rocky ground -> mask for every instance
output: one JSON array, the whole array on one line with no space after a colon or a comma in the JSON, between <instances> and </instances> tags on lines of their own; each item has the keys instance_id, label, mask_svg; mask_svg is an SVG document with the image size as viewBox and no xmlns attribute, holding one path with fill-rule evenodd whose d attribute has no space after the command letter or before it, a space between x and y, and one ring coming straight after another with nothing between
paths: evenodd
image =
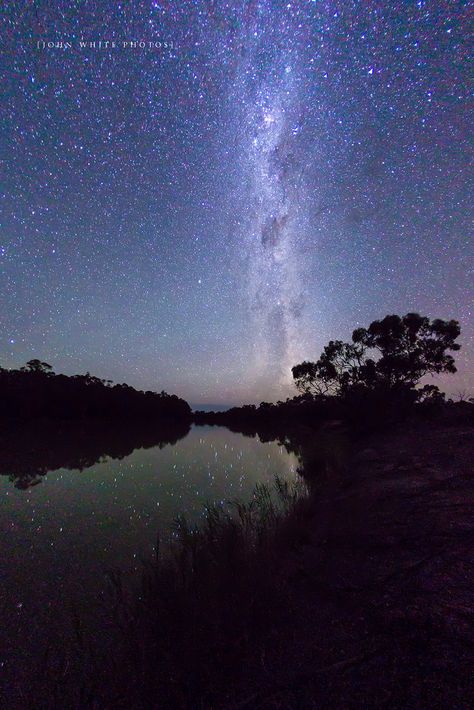
<instances>
[{"instance_id":1,"label":"rocky ground","mask_svg":"<svg viewBox=\"0 0 474 710\"><path fill-rule=\"evenodd\" d=\"M296 541L290 555L283 551L280 584L284 587L289 609L287 625L275 627L273 642L254 655L251 665L243 674L247 681L253 674L253 692L240 692L241 701L229 703L228 708L295 708L427 708L471 708L474 696L474 481L472 464L474 447L473 428L469 423L418 420L364 440L338 475L320 486L320 492L303 505L290 537Z\"/></svg>"}]
</instances>

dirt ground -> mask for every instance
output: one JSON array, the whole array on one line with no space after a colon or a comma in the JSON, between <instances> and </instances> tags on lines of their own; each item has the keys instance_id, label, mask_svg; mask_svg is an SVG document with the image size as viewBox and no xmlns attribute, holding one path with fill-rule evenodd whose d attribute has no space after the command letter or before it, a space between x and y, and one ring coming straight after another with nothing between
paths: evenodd
<instances>
[{"instance_id":1,"label":"dirt ground","mask_svg":"<svg viewBox=\"0 0 474 710\"><path fill-rule=\"evenodd\" d=\"M246 688L253 687L253 692L240 691L241 701L228 704L229 708L273 709L369 708L466 709L474 706L474 485L473 466L474 439L472 425L448 422L417 421L365 440L332 485L321 485L322 494L315 495L299 517L296 548L287 556L283 551L281 580L288 600L288 623L275 629L272 643L257 653L244 673Z\"/></svg>"}]
</instances>

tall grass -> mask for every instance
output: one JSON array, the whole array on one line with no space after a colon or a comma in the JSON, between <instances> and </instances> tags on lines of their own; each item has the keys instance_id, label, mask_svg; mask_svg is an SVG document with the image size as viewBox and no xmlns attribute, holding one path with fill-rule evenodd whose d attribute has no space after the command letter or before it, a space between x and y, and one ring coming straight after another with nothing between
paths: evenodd
<instances>
[{"instance_id":1,"label":"tall grass","mask_svg":"<svg viewBox=\"0 0 474 710\"><path fill-rule=\"evenodd\" d=\"M94 693L98 707L169 708L211 708L217 698L232 698L243 665L260 664L263 650L272 634L274 615L283 616L287 611L284 583L275 572L281 561L281 551L286 542L280 535L280 523L296 509L306 490L303 481L292 483L276 478L272 486L257 484L250 502L232 501L225 506L206 505L202 521L192 526L183 515L176 518L168 541L157 540L155 559L145 562L139 591L125 591L119 574L111 575L113 594L113 625L118 632L114 649L115 665L107 670L106 694L96 685Z\"/></svg>"},{"instance_id":2,"label":"tall grass","mask_svg":"<svg viewBox=\"0 0 474 710\"><path fill-rule=\"evenodd\" d=\"M53 707L142 710L160 709L209 710L234 702L242 677L247 689L252 686L252 669L259 669L272 642L273 627L277 617L279 626L291 617L286 578L282 572L286 549L292 545L295 527L284 523L298 517L298 506L304 506L306 487L303 481L289 482L276 477L272 486L257 484L249 502L234 500L223 506L206 505L200 523L192 524L183 516L177 517L167 539L157 539L155 557L144 562L138 589L125 583L120 572L112 570L109 574L109 593L105 607L106 622L95 642L75 618L76 650L67 657L66 663L52 664L41 679L41 695L49 700L36 700L32 707Z\"/></svg>"}]
</instances>

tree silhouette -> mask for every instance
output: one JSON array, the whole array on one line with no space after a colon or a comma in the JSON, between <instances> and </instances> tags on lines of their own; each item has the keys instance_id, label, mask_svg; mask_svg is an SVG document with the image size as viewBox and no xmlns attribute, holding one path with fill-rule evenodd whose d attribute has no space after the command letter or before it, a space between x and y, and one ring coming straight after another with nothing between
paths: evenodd
<instances>
[{"instance_id":1,"label":"tree silhouette","mask_svg":"<svg viewBox=\"0 0 474 710\"><path fill-rule=\"evenodd\" d=\"M455 373L456 369L453 356L447 351L458 351L460 347L456 340L460 333L459 323L454 320L446 321L439 319L432 320L416 313L409 313L404 316L389 315L380 321L373 321L368 328L357 328L352 335L352 343L331 340L316 363L306 361L293 367L292 372L297 388L303 393L315 395L341 395L356 387L371 389L413 388L424 375L444 372Z\"/></svg>"},{"instance_id":2,"label":"tree silhouette","mask_svg":"<svg viewBox=\"0 0 474 710\"><path fill-rule=\"evenodd\" d=\"M30 372L55 375L53 371L52 366L45 362L43 362L38 359L32 359L27 362L25 366L21 368L21 371L25 371Z\"/></svg>"}]
</instances>

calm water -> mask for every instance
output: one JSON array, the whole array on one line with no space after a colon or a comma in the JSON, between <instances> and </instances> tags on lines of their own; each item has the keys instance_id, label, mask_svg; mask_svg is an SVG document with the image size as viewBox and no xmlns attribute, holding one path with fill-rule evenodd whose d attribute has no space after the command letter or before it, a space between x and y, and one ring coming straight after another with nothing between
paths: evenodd
<instances>
[{"instance_id":1,"label":"calm water","mask_svg":"<svg viewBox=\"0 0 474 710\"><path fill-rule=\"evenodd\" d=\"M16 488L6 475L0 476L0 544L1 566L0 593L2 620L8 631L8 640L0 662L11 665L20 645L26 650L25 639L30 642L54 633L54 626L59 624L57 610L69 605L88 606L104 586L104 570L117 567L131 571L141 566L141 559L153 554L157 531L166 532L177 515L184 514L192 520L199 520L205 502L224 502L230 499L249 499L256 482L272 482L275 475L295 479L297 459L275 442L266 443L231 432L225 428L193 427L183 439L162 448L137 449L121 460L110 458L82 470L57 469L42 476L39 484L24 490Z\"/></svg>"}]
</instances>

